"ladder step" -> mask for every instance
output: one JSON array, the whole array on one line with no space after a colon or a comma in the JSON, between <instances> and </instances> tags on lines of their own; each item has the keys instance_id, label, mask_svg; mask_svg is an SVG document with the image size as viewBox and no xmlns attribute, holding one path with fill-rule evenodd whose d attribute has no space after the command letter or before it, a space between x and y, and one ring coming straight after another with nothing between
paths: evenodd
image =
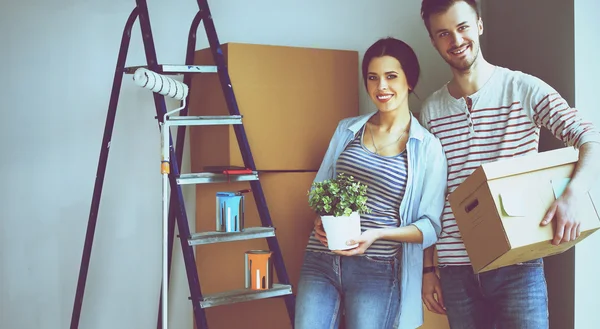
<instances>
[{"instance_id":1,"label":"ladder step","mask_svg":"<svg viewBox=\"0 0 600 329\"><path fill-rule=\"evenodd\" d=\"M251 181L258 180L258 172L254 171L253 170L252 174L231 175L211 173L203 173L181 174L179 178L176 179L179 185L195 184L218 183L234 182Z\"/></svg>"},{"instance_id":2,"label":"ladder step","mask_svg":"<svg viewBox=\"0 0 600 329\"><path fill-rule=\"evenodd\" d=\"M242 289L207 295L204 296L204 300L200 302L201 308L207 308L221 305L225 305L255 300L287 295L292 294L292 289L291 285L281 284L273 284L273 288L266 290L260 290Z\"/></svg>"},{"instance_id":3,"label":"ladder step","mask_svg":"<svg viewBox=\"0 0 600 329\"><path fill-rule=\"evenodd\" d=\"M158 71L155 73L164 74L172 74L195 73L214 73L218 72L217 66L211 65L176 65L167 64L163 65L158 65ZM144 68L149 69L149 66L145 65L146 66L138 66L126 67L123 71L127 74L134 74L138 68Z\"/></svg>"},{"instance_id":4,"label":"ladder step","mask_svg":"<svg viewBox=\"0 0 600 329\"><path fill-rule=\"evenodd\" d=\"M275 229L272 227L250 227L241 232L205 232L192 234L192 237L188 241L189 246L226 242L246 240L261 238L266 238L275 236Z\"/></svg>"},{"instance_id":5,"label":"ladder step","mask_svg":"<svg viewBox=\"0 0 600 329\"><path fill-rule=\"evenodd\" d=\"M226 116L179 116L169 117L167 120L170 126L195 126L218 125L227 125L242 124L242 115L228 115Z\"/></svg>"}]
</instances>

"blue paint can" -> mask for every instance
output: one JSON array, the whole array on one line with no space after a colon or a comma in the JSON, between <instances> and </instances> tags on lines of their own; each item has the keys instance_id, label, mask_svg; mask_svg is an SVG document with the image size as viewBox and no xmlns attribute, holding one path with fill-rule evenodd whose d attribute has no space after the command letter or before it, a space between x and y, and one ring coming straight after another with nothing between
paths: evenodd
<instances>
[{"instance_id":1,"label":"blue paint can","mask_svg":"<svg viewBox=\"0 0 600 329\"><path fill-rule=\"evenodd\" d=\"M244 229L244 205L245 199L243 193L245 191L240 191L236 192L216 192L216 232L242 232Z\"/></svg>"}]
</instances>

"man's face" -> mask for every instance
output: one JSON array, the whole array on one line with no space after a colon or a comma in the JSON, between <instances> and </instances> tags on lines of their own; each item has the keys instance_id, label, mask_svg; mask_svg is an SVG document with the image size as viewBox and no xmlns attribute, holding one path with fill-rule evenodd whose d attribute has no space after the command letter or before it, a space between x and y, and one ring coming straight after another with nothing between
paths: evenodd
<instances>
[{"instance_id":1,"label":"man's face","mask_svg":"<svg viewBox=\"0 0 600 329\"><path fill-rule=\"evenodd\" d=\"M458 1L445 12L431 15L429 19L431 39L434 46L445 61L454 69L463 72L469 70L477 58L480 52L479 37L483 31L483 27L481 19L477 17L475 10L468 4L463 1Z\"/></svg>"}]
</instances>

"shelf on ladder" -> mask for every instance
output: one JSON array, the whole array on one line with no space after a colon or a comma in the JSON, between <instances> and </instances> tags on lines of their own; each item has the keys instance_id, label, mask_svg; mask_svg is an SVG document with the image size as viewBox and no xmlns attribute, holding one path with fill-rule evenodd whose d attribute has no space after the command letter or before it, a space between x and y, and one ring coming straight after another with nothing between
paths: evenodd
<instances>
[{"instance_id":1,"label":"shelf on ladder","mask_svg":"<svg viewBox=\"0 0 600 329\"><path fill-rule=\"evenodd\" d=\"M196 184L217 183L233 182L254 181L258 180L258 172L253 170L252 174L234 174L226 175L228 174L208 173L202 173L180 174L179 178L177 178L177 183L180 185Z\"/></svg>"},{"instance_id":2,"label":"shelf on ladder","mask_svg":"<svg viewBox=\"0 0 600 329\"><path fill-rule=\"evenodd\" d=\"M203 299L200 303L201 308L207 308L222 305L226 305L235 303L282 296L293 294L291 285L274 283L272 289L261 290L241 289L205 295Z\"/></svg>"},{"instance_id":3,"label":"shelf on ladder","mask_svg":"<svg viewBox=\"0 0 600 329\"><path fill-rule=\"evenodd\" d=\"M156 73L168 75L169 74L199 73L217 73L218 71L217 66L211 65L179 65L167 64L158 65L158 70L152 70ZM145 65L140 66L125 67L124 73L129 74L133 74L136 70L140 68L144 68L149 69L149 67Z\"/></svg>"},{"instance_id":4,"label":"shelf on ladder","mask_svg":"<svg viewBox=\"0 0 600 329\"><path fill-rule=\"evenodd\" d=\"M250 227L241 232L215 232L217 231L209 232L195 233L188 241L189 246L226 242L238 241L271 237L275 236L275 229L272 227Z\"/></svg>"},{"instance_id":5,"label":"shelf on ladder","mask_svg":"<svg viewBox=\"0 0 600 329\"><path fill-rule=\"evenodd\" d=\"M204 126L211 125L209 126L220 125L237 125L242 124L242 115L225 115L223 116L179 116L169 117L167 121L168 121L170 126Z\"/></svg>"}]
</instances>

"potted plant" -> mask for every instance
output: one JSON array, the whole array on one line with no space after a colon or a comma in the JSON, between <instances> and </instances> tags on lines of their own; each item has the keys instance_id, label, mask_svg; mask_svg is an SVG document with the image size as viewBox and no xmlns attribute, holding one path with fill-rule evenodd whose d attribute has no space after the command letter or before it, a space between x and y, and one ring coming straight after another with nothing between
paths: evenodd
<instances>
[{"instance_id":1,"label":"potted plant","mask_svg":"<svg viewBox=\"0 0 600 329\"><path fill-rule=\"evenodd\" d=\"M369 213L370 211L366 205L367 199L367 186L356 180L351 176L340 173L335 178L313 183L308 193L309 197L309 206L321 217L324 229L327 235L328 246L330 250L344 250L356 247L358 245L347 245L346 242L350 239L358 237L361 233L360 222L360 214Z\"/></svg>"}]
</instances>

